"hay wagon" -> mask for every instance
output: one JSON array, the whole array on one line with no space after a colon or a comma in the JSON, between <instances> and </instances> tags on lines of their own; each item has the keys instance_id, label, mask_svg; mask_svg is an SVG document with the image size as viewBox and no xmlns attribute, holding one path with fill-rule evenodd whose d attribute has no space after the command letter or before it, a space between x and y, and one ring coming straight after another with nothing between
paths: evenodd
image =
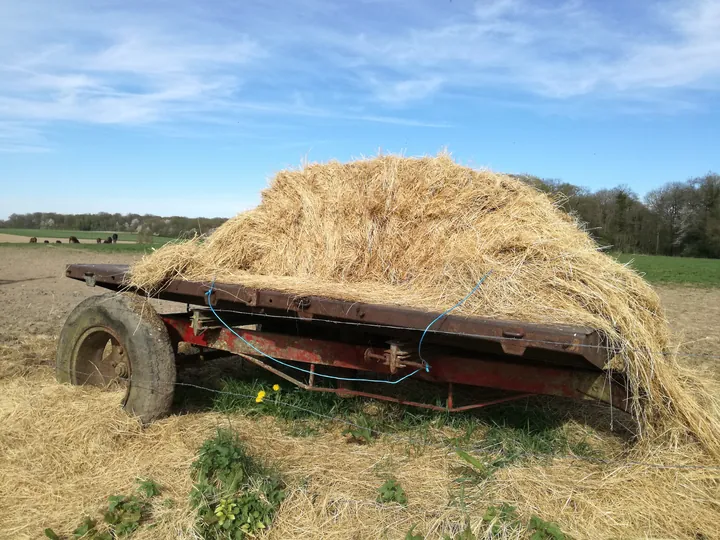
<instances>
[{"instance_id":1,"label":"hay wagon","mask_svg":"<svg viewBox=\"0 0 720 540\"><path fill-rule=\"evenodd\" d=\"M60 382L105 386L118 381L126 388L123 404L126 410L147 422L169 413L175 388L177 347L184 341L207 352L236 355L306 390L367 397L419 407L453 412L472 409L540 394L602 401L627 412L629 407L627 386L621 374L604 369L611 353L598 332L590 328L537 324L448 315L428 327L440 314L396 306L356 303L315 296L300 296L276 290L258 289L235 284L197 282L175 279L166 283L153 297L184 304L185 311L159 315L145 299L145 292L126 289L127 265L72 264L66 268L66 276L113 292L84 299L69 315L60 335L57 356L57 377ZM447 387L444 403L407 400L399 391L403 385L387 384L408 376ZM352 383L359 378L371 382L359 389ZM431 369L417 356L422 339L422 356Z\"/></svg>"}]
</instances>

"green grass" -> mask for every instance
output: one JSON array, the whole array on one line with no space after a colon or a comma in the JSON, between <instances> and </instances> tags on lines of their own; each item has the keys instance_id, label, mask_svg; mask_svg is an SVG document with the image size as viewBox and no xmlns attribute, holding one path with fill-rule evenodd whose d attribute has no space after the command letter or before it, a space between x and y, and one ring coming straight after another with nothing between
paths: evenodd
<instances>
[{"instance_id":1,"label":"green grass","mask_svg":"<svg viewBox=\"0 0 720 540\"><path fill-rule=\"evenodd\" d=\"M645 277L650 283L671 283L710 287L720 287L720 259L708 259L646 255L616 254L617 260L622 263L632 261L631 266Z\"/></svg>"},{"instance_id":2,"label":"green grass","mask_svg":"<svg viewBox=\"0 0 720 540\"><path fill-rule=\"evenodd\" d=\"M104 239L113 234L113 231L80 231L66 230L44 229L31 229L1 228L0 233L31 237L57 238L67 240L70 236L74 236L80 239L93 239L100 238ZM118 240L135 242L137 237L136 233L122 232L118 234ZM154 244L164 244L173 239L171 238L158 236L154 238Z\"/></svg>"},{"instance_id":3,"label":"green grass","mask_svg":"<svg viewBox=\"0 0 720 540\"><path fill-rule=\"evenodd\" d=\"M457 413L449 413L409 407L360 398L344 398L328 393L316 393L300 389L272 376L264 375L258 378L250 376L224 380L221 389L227 393L210 396L200 391L184 398L207 401L212 398L212 408L221 413L240 413L250 416L271 416L280 420L286 434L299 437L312 437L327 430L334 423L328 418L340 418L361 426L370 432L362 441L369 444L384 433L395 433L411 439L408 444L418 448L428 443L481 448L487 453L501 459L503 466L524 458L525 454L545 455L549 456L569 454L594 456L600 453L585 442L586 434L570 433L565 429L567 417L564 411L546 405L546 401L539 399L530 405L523 403L499 405L488 409ZM252 397L263 389L267 396L258 404ZM282 387L279 392L272 391L272 385L278 381Z\"/></svg>"}]
</instances>

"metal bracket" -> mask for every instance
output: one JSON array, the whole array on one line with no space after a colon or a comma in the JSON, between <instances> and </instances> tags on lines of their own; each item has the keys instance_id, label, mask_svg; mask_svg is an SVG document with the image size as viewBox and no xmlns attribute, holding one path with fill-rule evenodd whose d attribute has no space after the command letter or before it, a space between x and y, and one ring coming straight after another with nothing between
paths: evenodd
<instances>
[{"instance_id":1,"label":"metal bracket","mask_svg":"<svg viewBox=\"0 0 720 540\"><path fill-rule=\"evenodd\" d=\"M191 318L191 327L195 336L198 336L204 332L208 329L207 323L211 323L216 320L206 315L199 310L193 310Z\"/></svg>"},{"instance_id":2,"label":"metal bracket","mask_svg":"<svg viewBox=\"0 0 720 540\"><path fill-rule=\"evenodd\" d=\"M385 350L382 354L375 354L371 348L366 350L364 355L366 360L375 360L389 367L390 373L395 374L398 369L409 367L422 368L422 364L411 360L415 353L404 348L407 344L396 341L389 341L389 349Z\"/></svg>"},{"instance_id":3,"label":"metal bracket","mask_svg":"<svg viewBox=\"0 0 720 540\"><path fill-rule=\"evenodd\" d=\"M85 272L84 275L85 282L88 287L95 287L96 283L96 278L94 273L92 272Z\"/></svg>"},{"instance_id":4,"label":"metal bracket","mask_svg":"<svg viewBox=\"0 0 720 540\"><path fill-rule=\"evenodd\" d=\"M501 341L501 346L504 353L510 355L523 356L527 348L527 342L521 340L526 336L523 330L503 330L502 335L507 340ZM511 340L519 340L516 342Z\"/></svg>"}]
</instances>

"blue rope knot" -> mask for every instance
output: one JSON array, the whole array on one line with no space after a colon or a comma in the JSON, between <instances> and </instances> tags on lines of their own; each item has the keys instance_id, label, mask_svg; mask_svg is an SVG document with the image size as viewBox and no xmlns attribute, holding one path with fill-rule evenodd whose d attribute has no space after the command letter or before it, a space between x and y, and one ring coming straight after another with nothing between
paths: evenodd
<instances>
[{"instance_id":1,"label":"blue rope knot","mask_svg":"<svg viewBox=\"0 0 720 540\"><path fill-rule=\"evenodd\" d=\"M430 372L430 365L422 356L421 350L423 341L427 332L436 322L445 317L454 310L464 304L480 287L493 270L490 270L484 274L472 290L461 300L438 316L431 322L428 325L423 332L418 345L418 355L422 363L424 364L426 372Z\"/></svg>"}]
</instances>

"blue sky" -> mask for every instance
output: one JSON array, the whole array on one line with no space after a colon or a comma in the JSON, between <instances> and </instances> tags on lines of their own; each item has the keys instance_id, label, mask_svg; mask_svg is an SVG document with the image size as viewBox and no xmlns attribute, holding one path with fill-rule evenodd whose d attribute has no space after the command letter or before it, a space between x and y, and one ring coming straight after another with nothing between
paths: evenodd
<instances>
[{"instance_id":1,"label":"blue sky","mask_svg":"<svg viewBox=\"0 0 720 540\"><path fill-rule=\"evenodd\" d=\"M386 151L410 155L433 154L446 146L463 164L561 179L595 189L626 183L641 195L657 185L720 170L720 0L609 1L453 0L314 0L192 1L0 0L0 216L31 211L87 212L108 211L226 217L258 203L260 191L275 171L307 160L350 159Z\"/></svg>"}]
</instances>

